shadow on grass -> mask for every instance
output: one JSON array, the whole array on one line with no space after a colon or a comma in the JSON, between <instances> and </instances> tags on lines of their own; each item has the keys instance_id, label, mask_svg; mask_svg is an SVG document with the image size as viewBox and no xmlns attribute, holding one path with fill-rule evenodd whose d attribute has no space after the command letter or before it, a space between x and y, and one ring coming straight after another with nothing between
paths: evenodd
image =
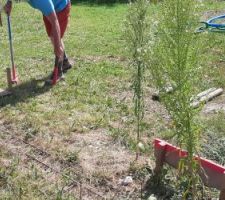
<instances>
[{"instance_id":1,"label":"shadow on grass","mask_svg":"<svg viewBox=\"0 0 225 200\"><path fill-rule=\"evenodd\" d=\"M124 4L128 3L128 0L71 0L71 4L73 5L77 4L81 4L91 6L107 6L111 7L114 6L114 5L119 3Z\"/></svg>"},{"instance_id":2,"label":"shadow on grass","mask_svg":"<svg viewBox=\"0 0 225 200\"><path fill-rule=\"evenodd\" d=\"M156 197L157 197L158 200L170 200L174 194L175 193L174 188L171 187L171 181L165 179L166 170L162 170L164 171L159 175L155 175L152 170L150 173L150 177L147 181L144 187L145 194L144 195L144 199L147 199L152 195Z\"/></svg>"},{"instance_id":3,"label":"shadow on grass","mask_svg":"<svg viewBox=\"0 0 225 200\"><path fill-rule=\"evenodd\" d=\"M47 86L44 85L44 81L48 79L49 76L47 76L43 78L38 80L31 80L27 82L23 82L13 87L11 91L12 91L12 95L3 97L0 97L0 108L4 107L8 105L12 106L16 106L17 103L26 102L26 100L40 95L49 91L52 87L51 85Z\"/></svg>"}]
</instances>

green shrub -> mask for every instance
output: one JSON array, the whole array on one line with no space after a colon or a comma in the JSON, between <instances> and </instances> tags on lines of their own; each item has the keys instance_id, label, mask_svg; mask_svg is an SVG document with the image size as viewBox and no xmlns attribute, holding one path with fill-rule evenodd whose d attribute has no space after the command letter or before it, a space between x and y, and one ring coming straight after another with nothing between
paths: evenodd
<instances>
[{"instance_id":1,"label":"green shrub","mask_svg":"<svg viewBox=\"0 0 225 200\"><path fill-rule=\"evenodd\" d=\"M136 159L138 159L139 148L143 146L140 142L140 137L141 129L140 131L141 122L144 116L144 94L143 90L144 78L144 73L146 66L143 58L144 54L144 50L147 43L148 26L147 19L147 13L149 4L149 0L138 0L130 4L129 11L127 17L125 35L127 41L128 47L131 57L131 64L133 75L133 85L132 85L134 93L134 113L136 118L137 126L137 154Z\"/></svg>"},{"instance_id":2,"label":"green shrub","mask_svg":"<svg viewBox=\"0 0 225 200\"><path fill-rule=\"evenodd\" d=\"M197 112L191 107L191 98L194 94L196 90L196 84L198 81L199 76L198 55L198 35L194 34L195 28L194 24L196 21L196 2L193 0L165 0L162 6L161 18L157 26L157 31L153 46L149 48L149 53L146 60L154 80L155 86L159 89L161 102L164 104L171 117L173 133L174 134L170 136L175 138L178 145L188 151L188 155L187 159L181 162L180 166L182 166L180 169L183 174L188 177L189 182L187 185L187 191L183 194L186 195L191 193L192 199L196 199L196 190L195 192L196 178L195 173L197 169L197 164L193 159L193 155L197 152L197 148L199 145L199 140L200 128L196 122L195 117ZM168 87L172 87L174 89L172 94L168 94L167 91Z\"/></svg>"}]
</instances>

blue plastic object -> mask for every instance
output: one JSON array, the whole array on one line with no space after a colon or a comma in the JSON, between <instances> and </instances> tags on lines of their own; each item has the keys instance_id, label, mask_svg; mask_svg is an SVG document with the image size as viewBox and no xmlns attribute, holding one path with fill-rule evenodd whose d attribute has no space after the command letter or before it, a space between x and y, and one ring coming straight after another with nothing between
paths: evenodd
<instances>
[{"instance_id":1,"label":"blue plastic object","mask_svg":"<svg viewBox=\"0 0 225 200\"><path fill-rule=\"evenodd\" d=\"M216 23L217 20L221 19L225 19L225 15L219 15L221 16L217 16L210 19L205 22L200 22L204 24L205 25L201 27L196 31L198 32L202 32L208 30L208 31L217 32L224 32L225 30L225 22L224 24L220 23Z\"/></svg>"}]
</instances>

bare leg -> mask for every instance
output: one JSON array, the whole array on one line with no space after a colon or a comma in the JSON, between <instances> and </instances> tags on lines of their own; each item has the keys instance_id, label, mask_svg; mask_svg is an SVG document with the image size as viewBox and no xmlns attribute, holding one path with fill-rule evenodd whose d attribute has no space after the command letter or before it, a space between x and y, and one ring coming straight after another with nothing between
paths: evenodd
<instances>
[{"instance_id":1,"label":"bare leg","mask_svg":"<svg viewBox=\"0 0 225 200\"><path fill-rule=\"evenodd\" d=\"M68 61L68 59L64 50L64 61ZM65 51L65 46L63 40L61 39L62 44ZM52 45L54 44L53 41L53 37L50 37L50 38Z\"/></svg>"},{"instance_id":2,"label":"bare leg","mask_svg":"<svg viewBox=\"0 0 225 200\"><path fill-rule=\"evenodd\" d=\"M54 42L52 41L54 41L53 37L50 37L50 39L53 46ZM62 44L64 49L65 49L65 46L63 40L61 39Z\"/></svg>"},{"instance_id":3,"label":"bare leg","mask_svg":"<svg viewBox=\"0 0 225 200\"><path fill-rule=\"evenodd\" d=\"M61 39L62 44L64 49L64 53L63 64L63 72L66 73L67 71L68 70L72 68L72 66L67 57L65 50L65 46L63 40ZM52 43L53 44L54 44L53 41L53 37L50 37L50 39Z\"/></svg>"}]
</instances>

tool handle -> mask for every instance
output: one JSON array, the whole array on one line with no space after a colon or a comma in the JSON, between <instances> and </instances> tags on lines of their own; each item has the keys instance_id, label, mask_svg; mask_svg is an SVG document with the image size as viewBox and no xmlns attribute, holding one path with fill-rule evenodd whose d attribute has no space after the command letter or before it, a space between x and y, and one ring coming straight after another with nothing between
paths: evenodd
<instances>
[{"instance_id":1,"label":"tool handle","mask_svg":"<svg viewBox=\"0 0 225 200\"><path fill-rule=\"evenodd\" d=\"M10 15L7 15L7 19L8 29L8 33L10 48L10 54L11 58L12 68L14 68L15 67L14 62L13 48L12 39L11 23L11 20Z\"/></svg>"}]
</instances>

